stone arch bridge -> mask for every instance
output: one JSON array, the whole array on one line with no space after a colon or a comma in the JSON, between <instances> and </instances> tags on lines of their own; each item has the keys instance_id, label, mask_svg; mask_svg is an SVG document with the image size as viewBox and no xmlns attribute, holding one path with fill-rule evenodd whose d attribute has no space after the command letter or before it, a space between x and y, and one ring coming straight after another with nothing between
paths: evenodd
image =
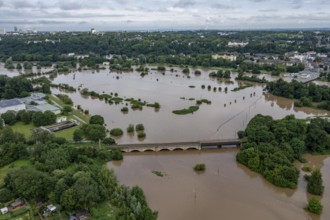
<instances>
[{"instance_id":1,"label":"stone arch bridge","mask_svg":"<svg viewBox=\"0 0 330 220\"><path fill-rule=\"evenodd\" d=\"M177 142L161 143L157 143L135 144L119 144L118 146L122 151L127 153L132 152L146 152L150 151L154 152L165 151L188 150L199 150L208 149L221 148L225 146L233 146L238 147L242 144L241 140L237 139L223 139L219 140L209 140L190 142Z\"/></svg>"}]
</instances>

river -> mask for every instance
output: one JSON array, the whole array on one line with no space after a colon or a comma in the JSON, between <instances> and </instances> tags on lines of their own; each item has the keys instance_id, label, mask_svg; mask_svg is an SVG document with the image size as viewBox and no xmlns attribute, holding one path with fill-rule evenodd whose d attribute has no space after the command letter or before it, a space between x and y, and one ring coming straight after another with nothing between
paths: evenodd
<instances>
[{"instance_id":1,"label":"river","mask_svg":"<svg viewBox=\"0 0 330 220\"><path fill-rule=\"evenodd\" d=\"M296 220L310 219L317 220L330 220L330 172L330 158L326 156L317 156L305 155L309 161L306 165L321 169L325 186L325 192L322 199L324 210L323 214L319 216L306 212L303 208L307 203L306 183L303 177L304 172L301 172L297 190L275 187L258 174L251 171L244 166L236 162L235 156L238 150L228 149L219 150L189 151L134 153L125 154L123 161L109 162L108 166L114 170L120 182L131 186L138 185L144 190L148 203L152 209L159 211L159 220L215 220L219 219L234 220L238 219L253 220L257 219L278 220L285 219ZM196 173L192 167L197 163L205 163L206 171L202 173ZM167 175L163 177L155 176L151 171L160 171ZM302 168L302 164L296 163L297 167Z\"/></svg>"}]
</instances>

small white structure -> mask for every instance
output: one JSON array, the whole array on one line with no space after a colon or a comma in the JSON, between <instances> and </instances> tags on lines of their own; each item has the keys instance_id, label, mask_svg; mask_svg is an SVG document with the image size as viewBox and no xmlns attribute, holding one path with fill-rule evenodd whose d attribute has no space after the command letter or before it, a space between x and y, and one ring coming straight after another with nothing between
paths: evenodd
<instances>
[{"instance_id":1,"label":"small white structure","mask_svg":"<svg viewBox=\"0 0 330 220\"><path fill-rule=\"evenodd\" d=\"M56 206L55 206L52 204L51 204L47 206L47 209L51 212L57 211L56 210Z\"/></svg>"},{"instance_id":2,"label":"small white structure","mask_svg":"<svg viewBox=\"0 0 330 220\"><path fill-rule=\"evenodd\" d=\"M0 210L1 214L5 214L9 212L7 211L9 211L7 207L2 208Z\"/></svg>"},{"instance_id":3,"label":"small white structure","mask_svg":"<svg viewBox=\"0 0 330 220\"><path fill-rule=\"evenodd\" d=\"M0 114L2 114L10 110L15 111L17 112L21 110L25 110L26 108L25 104L19 99L15 98L14 99L2 100L0 102Z\"/></svg>"},{"instance_id":4,"label":"small white structure","mask_svg":"<svg viewBox=\"0 0 330 220\"><path fill-rule=\"evenodd\" d=\"M67 117L65 116L60 116L62 117L57 117L56 119L56 123L59 123L67 121Z\"/></svg>"},{"instance_id":5,"label":"small white structure","mask_svg":"<svg viewBox=\"0 0 330 220\"><path fill-rule=\"evenodd\" d=\"M244 47L248 45L250 43L246 42L230 42L232 41L228 42L228 46L231 47Z\"/></svg>"}]
</instances>

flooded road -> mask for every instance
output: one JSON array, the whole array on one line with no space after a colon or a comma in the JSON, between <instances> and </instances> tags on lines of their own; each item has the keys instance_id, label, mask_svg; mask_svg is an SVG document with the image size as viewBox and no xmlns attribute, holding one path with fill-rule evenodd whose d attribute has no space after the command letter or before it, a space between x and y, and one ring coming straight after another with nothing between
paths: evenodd
<instances>
[{"instance_id":1,"label":"flooded road","mask_svg":"<svg viewBox=\"0 0 330 220\"><path fill-rule=\"evenodd\" d=\"M325 191L322 201L325 210L321 216L308 213L303 209L307 202L306 183L301 172L297 190L284 189L276 187L264 180L265 179L235 161L237 150L216 150L175 152L143 153L135 153L125 154L124 160L119 162L111 162L107 165L114 170L120 182L131 186L138 185L144 190L148 203L152 209L159 211L159 220L201 220L215 220L220 219L233 220L240 219L253 220L258 219L277 220L281 219L300 220L306 219L321 220L330 220L330 196L329 192L330 184L330 158L325 156L305 156L309 161L308 166L321 169L325 186ZM206 171L202 173L197 173L192 169L196 163L205 163ZM167 175L163 177L155 176L151 171L160 171ZM298 168L303 166L297 163Z\"/></svg>"},{"instance_id":2,"label":"flooded road","mask_svg":"<svg viewBox=\"0 0 330 220\"><path fill-rule=\"evenodd\" d=\"M259 84L253 84L253 86L236 92L232 90L245 83L235 81L236 74L232 74L231 82L224 80L211 79L208 75L210 71L204 70L200 76L183 74L181 69L175 67L173 72L167 70L164 75L160 72L154 70L142 78L138 72L120 73L110 73L108 69L94 73L88 71L65 75L60 75L52 82L56 84L65 83L76 88L81 87L102 94L118 93L118 97L140 99L149 103L160 102L161 108L156 112L154 108L146 107L141 110L132 110L128 104L129 112L124 115L120 110L126 103L109 105L97 99L82 97L79 92L68 94L76 105L80 105L84 109L88 109L91 115L99 114L103 116L109 129L120 128L125 131L129 124L143 123L146 129L145 143L185 141L195 141L208 139L235 138L237 131L244 129L249 121L257 114L271 115L275 119L282 118L289 114L294 114L298 119L316 115L328 115L330 112L307 108L294 108L292 100L272 96L263 92L263 86ZM195 105L196 100L209 99L213 104L202 104L197 112L187 115L174 115L172 111ZM117 143L139 143L137 135L125 135L118 139ZM64 93L56 89L52 89L52 93ZM202 90L202 84L206 87ZM224 92L227 86L228 92ZM210 86L210 91L206 88ZM216 87L216 92L212 91Z\"/></svg>"}]
</instances>

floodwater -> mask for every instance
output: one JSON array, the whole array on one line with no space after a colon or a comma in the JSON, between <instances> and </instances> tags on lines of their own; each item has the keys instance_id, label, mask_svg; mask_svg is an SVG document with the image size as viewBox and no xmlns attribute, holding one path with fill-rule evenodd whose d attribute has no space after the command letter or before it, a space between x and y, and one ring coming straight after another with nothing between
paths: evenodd
<instances>
[{"instance_id":1,"label":"floodwater","mask_svg":"<svg viewBox=\"0 0 330 220\"><path fill-rule=\"evenodd\" d=\"M5 68L3 63L0 62L0 74L2 75L6 75L10 77L18 76L22 74L28 73L44 73L50 71L54 69L53 67L41 67L41 69L37 69L36 65L35 67L34 65L31 70L23 70L25 69L20 70L14 69L10 70Z\"/></svg>"},{"instance_id":2,"label":"floodwater","mask_svg":"<svg viewBox=\"0 0 330 220\"><path fill-rule=\"evenodd\" d=\"M233 89L238 87L240 82L235 81L236 74L232 74L232 83L209 78L208 74L212 70L203 70L201 76L195 76L192 69L189 79L179 68L174 68L174 72L166 71L165 76L160 72L153 70L147 75L142 78L138 72L121 73L109 72L109 70L103 70L94 73L90 71L77 72L65 75L60 75L52 82L56 84L66 83L76 88L80 87L101 93L118 93L119 97L140 99L149 103L160 102L161 108L156 112L154 108L146 107L141 110L130 110L126 115L120 111L125 104L111 105L97 99L82 97L79 92L68 94L76 105L80 105L84 109L88 109L91 115L98 114L104 116L108 129L120 128L125 131L129 124L144 123L146 135L145 140L139 140L136 135L125 134L116 141L120 143L137 143L143 141L147 143L187 141L193 141L224 138L235 138L237 131L245 129L249 121L257 114L269 115L277 119L282 118L289 114L293 114L298 118L304 118L317 115L329 115L330 112L307 108L294 108L292 100L272 96L268 94L264 94L262 85L258 84L248 88L234 92ZM202 104L197 112L187 115L175 115L171 111L190 107L199 99L207 99L211 101L212 105ZM53 88L52 93L64 93ZM267 79L278 79L275 77L267 76ZM209 84L212 88L209 92L207 88ZM224 93L225 87L228 87L228 92ZM212 90L217 87L216 93ZM221 93L219 87L223 88ZM200 88L205 85L205 89ZM192 98L196 100L189 101Z\"/></svg>"},{"instance_id":3,"label":"floodwater","mask_svg":"<svg viewBox=\"0 0 330 220\"><path fill-rule=\"evenodd\" d=\"M325 187L325 191L322 200L324 211L321 216L308 213L304 209L310 196L306 192L306 183L303 177L304 171L300 174L298 188L294 190L275 187L258 174L251 171L244 166L236 162L235 156L238 150L228 149L220 149L222 150L189 151L134 153L125 154L123 161L109 162L108 166L114 170L121 183L132 186L137 185L141 187L145 193L148 203L152 209L159 212L159 220L201 220L216 220L220 219L233 220L239 219L252 220L279 220L283 219L298 220L308 219L317 220L330 220L330 172L330 158L325 156L305 156L309 161L306 165L316 168L321 168ZM197 163L205 163L206 171L202 173L196 173L192 167ZM151 171L160 171L166 175L160 178ZM297 164L299 168L305 165Z\"/></svg>"}]
</instances>

